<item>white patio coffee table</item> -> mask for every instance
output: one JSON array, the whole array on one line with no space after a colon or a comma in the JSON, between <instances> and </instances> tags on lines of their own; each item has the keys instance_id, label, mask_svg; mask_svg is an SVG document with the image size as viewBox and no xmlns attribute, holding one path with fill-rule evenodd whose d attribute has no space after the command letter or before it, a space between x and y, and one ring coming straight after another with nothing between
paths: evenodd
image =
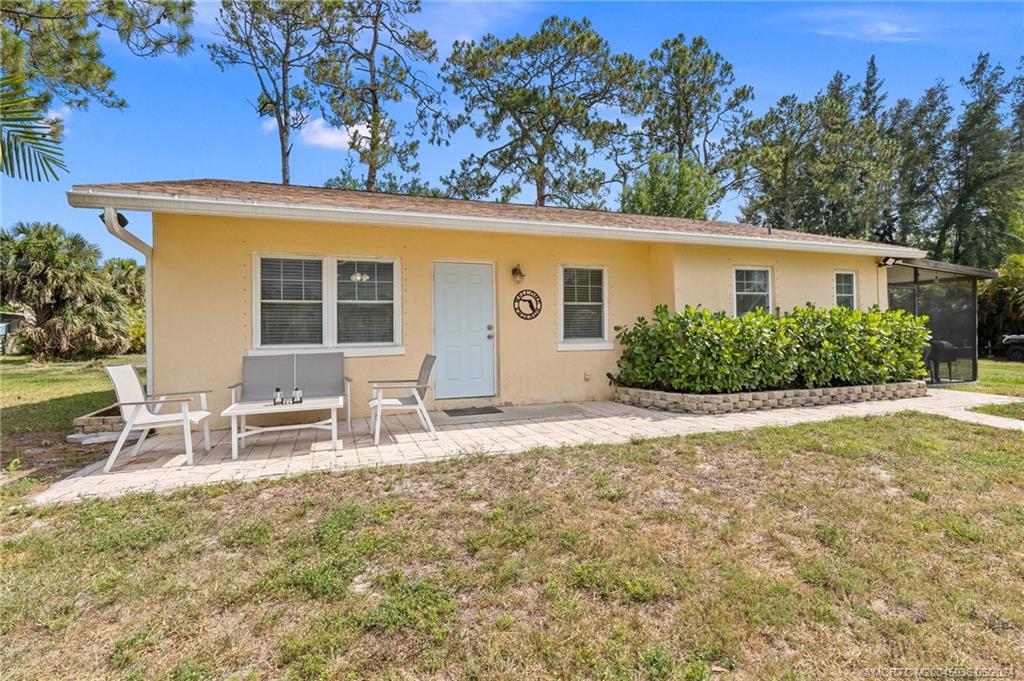
<instances>
[{"instance_id":1,"label":"white patio coffee table","mask_svg":"<svg viewBox=\"0 0 1024 681\"><path fill-rule=\"evenodd\" d=\"M271 431L294 430L310 428L330 431L332 441L337 449L337 411L344 406L344 397L309 398L305 399L300 403L282 404L275 405L271 402L240 402L231 405L221 412L221 416L230 417L231 423L231 435L232 459L237 459L239 440L244 448L246 436ZM254 415L283 414L330 410L330 418L323 421L275 426L251 426L246 424L246 417Z\"/></svg>"}]
</instances>

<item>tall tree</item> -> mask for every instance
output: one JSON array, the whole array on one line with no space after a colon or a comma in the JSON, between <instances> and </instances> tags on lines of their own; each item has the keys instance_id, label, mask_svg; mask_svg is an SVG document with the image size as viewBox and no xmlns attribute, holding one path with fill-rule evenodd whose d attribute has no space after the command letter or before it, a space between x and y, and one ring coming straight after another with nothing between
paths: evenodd
<instances>
[{"instance_id":1,"label":"tall tree","mask_svg":"<svg viewBox=\"0 0 1024 681\"><path fill-rule=\"evenodd\" d=\"M995 267L1007 253L1024 250L1024 82L1021 75L1011 79L983 53L977 58L970 75L960 80L968 95L955 122L944 83L930 87L916 103L902 98L889 109L875 62L869 61L864 82L850 88L847 78L839 73L814 100L803 105L794 98L786 98L761 118L746 125L747 145L743 154L750 166L744 189L746 202L741 210L745 219L772 226L913 245L928 250L933 258L982 267Z\"/></svg>"},{"instance_id":2,"label":"tall tree","mask_svg":"<svg viewBox=\"0 0 1024 681\"><path fill-rule=\"evenodd\" d=\"M123 352L128 346L129 309L124 297L114 289L99 267L99 249L79 235L66 233L60 226L48 223L16 223L11 230L0 230L0 296L5 302L20 306L29 313L28 320L18 330L19 342L39 357L70 357L100 353Z\"/></svg>"},{"instance_id":3,"label":"tall tree","mask_svg":"<svg viewBox=\"0 0 1024 681\"><path fill-rule=\"evenodd\" d=\"M222 0L216 23L222 40L208 46L212 60L223 70L231 66L244 66L252 69L260 88L254 107L260 118L270 117L276 125L279 145L282 183L290 184L291 133L307 123L314 100L305 72L322 59L340 25L340 4L332 0Z\"/></svg>"},{"instance_id":4,"label":"tall tree","mask_svg":"<svg viewBox=\"0 0 1024 681\"><path fill-rule=\"evenodd\" d=\"M938 218L943 187L946 183L946 159L952 108L949 102L947 86L940 82L926 90L916 103L902 97L888 112L886 137L899 146L899 158L893 177L893 195L888 216L875 236L882 242L911 245L930 250L932 243L932 230Z\"/></svg>"},{"instance_id":5,"label":"tall tree","mask_svg":"<svg viewBox=\"0 0 1024 681\"><path fill-rule=\"evenodd\" d=\"M1024 149L1024 57L1021 57L1017 69L1017 73L1012 82L1012 89L1013 93L1012 102L1012 115L1013 145L1015 149L1019 150Z\"/></svg>"},{"instance_id":6,"label":"tall tree","mask_svg":"<svg viewBox=\"0 0 1024 681\"><path fill-rule=\"evenodd\" d=\"M608 148L612 135L625 129L623 122L606 118L605 113L623 105L630 80L636 78L639 70L636 60L627 55L613 55L606 41L593 30L588 20L577 21L555 16L546 19L535 34L501 39L489 34L478 41L457 41L442 71L444 79L465 102L466 114L463 119L479 137L495 145L485 153L469 155L444 181L455 196L482 197L496 193L505 202L519 195L527 184L533 187L535 205L602 206L606 173L588 163L591 156Z\"/></svg>"},{"instance_id":7,"label":"tall tree","mask_svg":"<svg viewBox=\"0 0 1024 681\"><path fill-rule=\"evenodd\" d=\"M324 184L326 188L363 191L372 191L411 196L450 197L445 189L435 187L418 177L403 178L391 171L385 171L379 175L372 190L367 187L367 179L365 175L357 175L353 168L354 164L350 158L348 164L342 168L338 175L328 179Z\"/></svg>"},{"instance_id":8,"label":"tall tree","mask_svg":"<svg viewBox=\"0 0 1024 681\"><path fill-rule=\"evenodd\" d=\"M1003 123L1004 111L1012 97L1013 82L1006 79L1004 69L998 65L991 65L988 53L981 53L977 59L970 75L960 80L969 95L952 137L950 164L950 183L940 203L942 214L937 225L933 255L958 263L991 267L997 265L1011 245L1018 250L1022 247L1011 227L1024 207L1024 153L1014 147L1014 134L1010 123Z\"/></svg>"},{"instance_id":9,"label":"tall tree","mask_svg":"<svg viewBox=\"0 0 1024 681\"><path fill-rule=\"evenodd\" d=\"M860 93L858 107L862 116L880 122L884 109L884 103L887 97L882 89L885 81L879 75L875 56L873 54L869 59L866 68L865 78L859 89Z\"/></svg>"},{"instance_id":10,"label":"tall tree","mask_svg":"<svg viewBox=\"0 0 1024 681\"><path fill-rule=\"evenodd\" d=\"M620 202L620 210L625 213L680 217L705 220L717 194L718 186L714 178L694 159L685 156L681 161L669 153L651 157L645 170L635 174L633 180L624 187Z\"/></svg>"},{"instance_id":11,"label":"tall tree","mask_svg":"<svg viewBox=\"0 0 1024 681\"><path fill-rule=\"evenodd\" d=\"M2 74L0 124L2 128L2 174L31 181L57 179L59 171L67 171L60 144L63 128L60 116L45 113L55 97L72 108L86 108L92 99L105 106L123 108L127 103L110 88L116 72L102 60L104 55L99 43L102 30L112 30L133 54L147 57L171 51L182 56L189 48L191 40L188 30L192 22L194 0L4 0L0 5L0 70Z\"/></svg>"},{"instance_id":12,"label":"tall tree","mask_svg":"<svg viewBox=\"0 0 1024 681\"><path fill-rule=\"evenodd\" d=\"M852 87L846 74L836 73L822 92L805 105L792 96L784 99L763 117L748 124L744 132L748 149L744 158L753 163L753 172L746 177L744 217L768 225L850 238L869 238L881 232L890 212L892 176L898 160L898 146L883 135L881 104L885 97L872 59L864 83Z\"/></svg>"},{"instance_id":13,"label":"tall tree","mask_svg":"<svg viewBox=\"0 0 1024 681\"><path fill-rule=\"evenodd\" d=\"M811 231L843 237L867 239L878 233L889 214L892 178L899 152L898 146L883 135L884 114L881 107L885 97L873 57L868 63L864 83L850 86L845 75L837 73L824 92L816 99L816 110L820 121L819 134L815 141L814 159L809 168L807 200L809 204L804 212L805 228Z\"/></svg>"},{"instance_id":14,"label":"tall tree","mask_svg":"<svg viewBox=\"0 0 1024 681\"><path fill-rule=\"evenodd\" d=\"M110 88L116 72L103 60L104 54L99 43L102 30L112 30L133 55L150 56L171 52L182 56L191 46L189 31L193 18L194 0L4 0L0 5L0 66L5 74L20 74L26 84L40 100L40 108L45 109L55 97L72 107L84 109L92 99L110 107L123 108L127 103Z\"/></svg>"},{"instance_id":15,"label":"tall tree","mask_svg":"<svg viewBox=\"0 0 1024 681\"><path fill-rule=\"evenodd\" d=\"M327 118L330 125L348 130L351 146L366 167L364 187L371 192L377 189L379 172L394 162L404 173L416 173L419 167L416 158L419 142L411 136L418 132L434 143L442 141L447 128L441 90L430 82L421 67L437 60L436 44L426 31L414 30L408 18L421 11L420 0L353 0L347 4L345 21L325 59L315 67L313 77L322 90ZM399 139L395 120L387 107L400 102L411 102L415 107L405 140Z\"/></svg>"},{"instance_id":16,"label":"tall tree","mask_svg":"<svg viewBox=\"0 0 1024 681\"><path fill-rule=\"evenodd\" d=\"M145 297L145 268L136 261L129 258L109 258L103 264L102 270L109 278L111 286L124 297L127 303L136 307L144 305Z\"/></svg>"},{"instance_id":17,"label":"tall tree","mask_svg":"<svg viewBox=\"0 0 1024 681\"><path fill-rule=\"evenodd\" d=\"M634 141L634 161L644 164L651 155L666 153L674 157L678 165L691 160L701 165L704 171L716 180L718 186L714 201L719 200L732 186L736 176L732 173L739 132L751 115L746 105L754 98L753 89L746 85L737 85L732 65L719 53L712 51L704 37L696 36L688 42L683 34L664 41L649 57L646 76L642 79L644 94L641 98L643 120ZM625 178L630 170L620 164L619 169Z\"/></svg>"},{"instance_id":18,"label":"tall tree","mask_svg":"<svg viewBox=\"0 0 1024 681\"><path fill-rule=\"evenodd\" d=\"M818 134L819 120L813 103L801 103L795 95L786 95L763 116L749 122L744 129L745 144L741 165L744 169L745 203L741 208L741 216L744 221L771 227L797 228L802 195L805 190L802 182L808 173L808 164L812 157L814 137Z\"/></svg>"}]
</instances>

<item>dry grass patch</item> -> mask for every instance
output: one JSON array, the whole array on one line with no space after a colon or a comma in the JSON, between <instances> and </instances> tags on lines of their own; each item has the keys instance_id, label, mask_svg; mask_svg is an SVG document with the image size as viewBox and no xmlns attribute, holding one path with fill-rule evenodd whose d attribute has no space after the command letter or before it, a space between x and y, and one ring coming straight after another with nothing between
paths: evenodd
<instances>
[{"instance_id":1,"label":"dry grass patch","mask_svg":"<svg viewBox=\"0 0 1024 681\"><path fill-rule=\"evenodd\" d=\"M1024 459L1021 435L911 414L525 454L197 489L66 506L28 507L15 488L0 489L0 668L14 678L102 676L116 678L597 678L656 679L849 677L868 666L1003 666L1021 660L1024 629Z\"/></svg>"}]
</instances>

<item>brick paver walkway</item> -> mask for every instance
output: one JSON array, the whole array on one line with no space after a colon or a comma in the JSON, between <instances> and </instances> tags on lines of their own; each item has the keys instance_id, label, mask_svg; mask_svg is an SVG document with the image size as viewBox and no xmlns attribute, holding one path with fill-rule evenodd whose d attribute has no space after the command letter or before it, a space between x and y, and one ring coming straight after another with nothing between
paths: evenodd
<instances>
[{"instance_id":1,"label":"brick paver walkway","mask_svg":"<svg viewBox=\"0 0 1024 681\"><path fill-rule=\"evenodd\" d=\"M842 416L882 415L908 410L941 415L973 423L1024 431L1024 421L975 413L966 409L984 404L1012 402L1019 398L933 389L923 398L786 409L714 416L680 415L642 409L613 402L595 402L504 408L505 414L460 424L440 413L436 420L440 439L431 441L412 414L385 416L380 446L373 445L367 418L353 421L353 433L343 432L340 448L331 448L328 432L311 430L271 432L251 437L236 462L231 460L227 431L212 432L213 449L203 453L198 435L194 466L185 465L181 436L170 432L150 438L137 458L123 454L109 475L102 472L103 461L97 461L35 496L36 503L71 501L88 496L115 496L131 492L168 490L191 485L285 476L320 470L343 470L362 467L437 461L473 453L495 454L525 451L533 447L625 442L635 437L653 437L787 425L828 420Z\"/></svg>"}]
</instances>

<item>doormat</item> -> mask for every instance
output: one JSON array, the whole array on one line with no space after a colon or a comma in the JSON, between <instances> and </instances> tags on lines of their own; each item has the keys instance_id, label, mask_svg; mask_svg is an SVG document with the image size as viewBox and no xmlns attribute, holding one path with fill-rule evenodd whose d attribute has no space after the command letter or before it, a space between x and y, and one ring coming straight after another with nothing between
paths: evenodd
<instances>
[{"instance_id":1,"label":"doormat","mask_svg":"<svg viewBox=\"0 0 1024 681\"><path fill-rule=\"evenodd\" d=\"M503 413L502 410L495 407L469 407L467 408L448 409L442 410L445 414L451 417L476 416L482 415L497 414Z\"/></svg>"}]
</instances>

